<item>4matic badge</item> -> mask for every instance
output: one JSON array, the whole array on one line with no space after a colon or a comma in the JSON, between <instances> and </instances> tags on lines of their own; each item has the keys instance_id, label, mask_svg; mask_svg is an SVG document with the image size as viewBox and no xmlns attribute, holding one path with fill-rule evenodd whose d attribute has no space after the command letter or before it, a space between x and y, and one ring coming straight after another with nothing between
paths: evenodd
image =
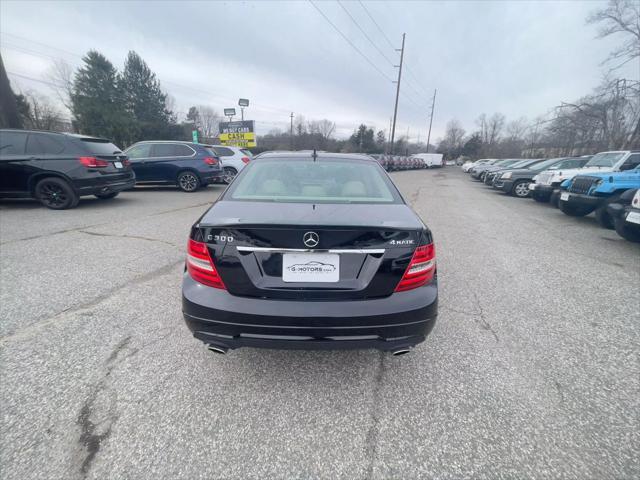
<instances>
[{"instance_id":1,"label":"4matic badge","mask_svg":"<svg viewBox=\"0 0 640 480\"><path fill-rule=\"evenodd\" d=\"M389 243L391 245L410 245L414 244L415 241L412 239L409 239L405 240L390 240Z\"/></svg>"}]
</instances>

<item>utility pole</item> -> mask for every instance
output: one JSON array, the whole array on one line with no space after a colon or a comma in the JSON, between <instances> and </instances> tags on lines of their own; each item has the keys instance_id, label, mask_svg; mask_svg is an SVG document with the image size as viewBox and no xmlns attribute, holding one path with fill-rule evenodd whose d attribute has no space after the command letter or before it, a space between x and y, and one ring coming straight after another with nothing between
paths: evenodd
<instances>
[{"instance_id":1,"label":"utility pole","mask_svg":"<svg viewBox=\"0 0 640 480\"><path fill-rule=\"evenodd\" d=\"M389 131L388 132L387 139L387 143L385 149L385 153L390 154L391 154L390 149L391 134L392 126L392 117L390 117Z\"/></svg>"},{"instance_id":2,"label":"utility pole","mask_svg":"<svg viewBox=\"0 0 640 480\"><path fill-rule=\"evenodd\" d=\"M430 119L427 142L427 154L429 151L429 147L430 137L434 112L435 102L437 91L435 88L431 108Z\"/></svg>"},{"instance_id":3,"label":"utility pole","mask_svg":"<svg viewBox=\"0 0 640 480\"><path fill-rule=\"evenodd\" d=\"M292 151L294 147L293 146L293 122L294 114L295 113L291 112L290 117L290 137L291 149Z\"/></svg>"},{"instance_id":4,"label":"utility pole","mask_svg":"<svg viewBox=\"0 0 640 480\"><path fill-rule=\"evenodd\" d=\"M400 60L400 64L395 67L399 68L398 73L397 88L395 101L392 132L391 135L391 154L393 154L394 148L395 131L396 125L397 112L399 96L402 70L404 49L405 43L405 33L403 33L402 40L402 47L399 51L401 52ZM395 50L398 51L398 49Z\"/></svg>"}]
</instances>

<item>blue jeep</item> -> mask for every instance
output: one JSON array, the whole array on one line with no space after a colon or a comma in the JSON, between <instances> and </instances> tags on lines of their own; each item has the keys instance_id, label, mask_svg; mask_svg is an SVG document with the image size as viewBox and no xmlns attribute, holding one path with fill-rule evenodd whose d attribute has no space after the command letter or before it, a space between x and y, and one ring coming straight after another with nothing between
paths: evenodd
<instances>
[{"instance_id":1,"label":"blue jeep","mask_svg":"<svg viewBox=\"0 0 640 480\"><path fill-rule=\"evenodd\" d=\"M587 175L577 175L571 179L565 180L561 185L562 191L560 195L559 208L566 214L570 216L584 216L595 211L595 215L598 222L603 227L613 229L614 225L613 218L606 208L611 204L618 201L621 195L627 190L640 188L640 153L634 153L637 157L637 163L630 163L634 168L630 170L615 172L606 172L598 173L592 172Z\"/></svg>"}]
</instances>

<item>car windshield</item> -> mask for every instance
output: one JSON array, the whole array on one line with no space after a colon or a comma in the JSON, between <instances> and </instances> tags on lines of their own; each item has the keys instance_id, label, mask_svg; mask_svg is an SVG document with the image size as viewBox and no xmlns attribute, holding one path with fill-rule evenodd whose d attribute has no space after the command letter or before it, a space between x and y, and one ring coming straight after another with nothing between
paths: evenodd
<instances>
[{"instance_id":1,"label":"car windshield","mask_svg":"<svg viewBox=\"0 0 640 480\"><path fill-rule=\"evenodd\" d=\"M311 158L279 158L277 159L263 159L249 164L224 196L225 200L286 202L293 203L303 202L314 203L401 203L401 199L388 178L376 163L367 161L323 158L315 161Z\"/></svg>"},{"instance_id":2,"label":"car windshield","mask_svg":"<svg viewBox=\"0 0 640 480\"><path fill-rule=\"evenodd\" d=\"M595 155L585 166L588 167L613 167L617 161L621 159L626 152L604 152Z\"/></svg>"},{"instance_id":3,"label":"car windshield","mask_svg":"<svg viewBox=\"0 0 640 480\"><path fill-rule=\"evenodd\" d=\"M513 161L515 162L510 166L513 168L518 168L525 165L529 164L532 161L530 160L521 160L517 161Z\"/></svg>"},{"instance_id":4,"label":"car windshield","mask_svg":"<svg viewBox=\"0 0 640 480\"><path fill-rule=\"evenodd\" d=\"M552 158L554 159L549 159L545 161L540 162L533 165L531 165L530 170L539 171L545 170L546 169L552 165L559 163L560 160L556 158Z\"/></svg>"}]
</instances>

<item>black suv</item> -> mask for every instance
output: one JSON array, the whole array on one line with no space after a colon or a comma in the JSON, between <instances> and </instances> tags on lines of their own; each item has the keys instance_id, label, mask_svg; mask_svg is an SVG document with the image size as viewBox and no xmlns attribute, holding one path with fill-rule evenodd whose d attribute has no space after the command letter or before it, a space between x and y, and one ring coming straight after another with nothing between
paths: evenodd
<instances>
[{"instance_id":1,"label":"black suv","mask_svg":"<svg viewBox=\"0 0 640 480\"><path fill-rule=\"evenodd\" d=\"M94 195L101 199L112 199L122 190L133 188L135 184L135 176L126 157L117 146L105 139L73 134L41 131L2 129L0 133L0 198L36 198L45 206L52 209L65 209L77 206L80 196Z\"/></svg>"},{"instance_id":2,"label":"black suv","mask_svg":"<svg viewBox=\"0 0 640 480\"><path fill-rule=\"evenodd\" d=\"M221 179L223 172L221 164L217 155L210 145L178 141L143 141L133 145L125 151L131 161L138 183L159 184L172 184L176 185L185 192L191 192Z\"/></svg>"}]
</instances>

